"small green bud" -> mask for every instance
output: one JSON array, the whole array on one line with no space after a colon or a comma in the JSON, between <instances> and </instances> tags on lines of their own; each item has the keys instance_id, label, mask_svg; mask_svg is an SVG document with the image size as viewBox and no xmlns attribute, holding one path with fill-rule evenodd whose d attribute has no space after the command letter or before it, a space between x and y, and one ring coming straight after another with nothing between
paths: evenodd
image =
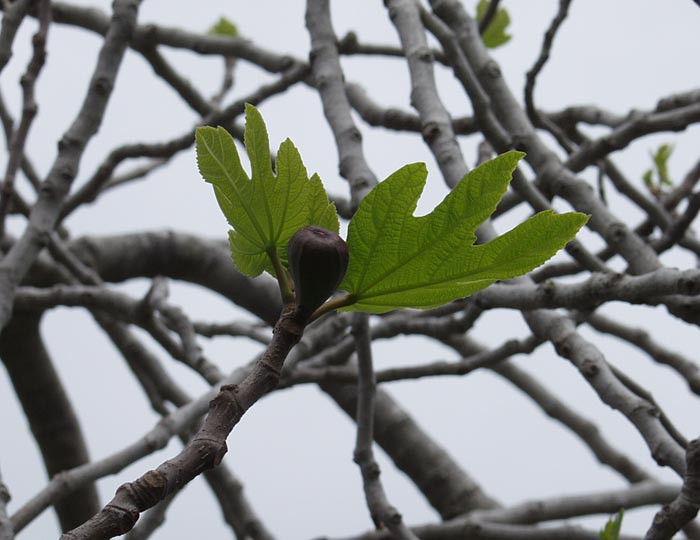
<instances>
[{"instance_id":1,"label":"small green bud","mask_svg":"<svg viewBox=\"0 0 700 540\"><path fill-rule=\"evenodd\" d=\"M288 255L289 269L294 282L297 304L308 317L336 291L344 276L347 268L349 256L346 242L339 235L331 231L315 226L306 226L295 233L291 238L288 244Z\"/></svg>"}]
</instances>

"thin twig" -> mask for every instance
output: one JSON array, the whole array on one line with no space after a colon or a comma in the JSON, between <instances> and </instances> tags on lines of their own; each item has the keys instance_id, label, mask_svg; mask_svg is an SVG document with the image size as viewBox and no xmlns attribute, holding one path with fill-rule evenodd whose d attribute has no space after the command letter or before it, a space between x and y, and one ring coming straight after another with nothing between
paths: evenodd
<instances>
[{"instance_id":1,"label":"thin twig","mask_svg":"<svg viewBox=\"0 0 700 540\"><path fill-rule=\"evenodd\" d=\"M268 345L271 339L269 331L259 325L241 321L232 321L227 323L215 323L193 322L194 330L199 334L206 337L224 336L241 337L247 337L264 345Z\"/></svg>"},{"instance_id":2,"label":"thin twig","mask_svg":"<svg viewBox=\"0 0 700 540\"><path fill-rule=\"evenodd\" d=\"M493 367L504 360L517 354L529 354L544 342L532 336L522 340L508 340L500 346L465 357L456 361L449 361L439 360L416 366L407 366L383 369L375 372L374 383L381 383L439 376L463 376L482 368ZM357 379L360 374L358 370L351 366L330 366L323 368L298 368L281 382L280 387L288 387L293 385L310 383L351 382Z\"/></svg>"},{"instance_id":3,"label":"thin twig","mask_svg":"<svg viewBox=\"0 0 700 540\"><path fill-rule=\"evenodd\" d=\"M662 484L651 480L647 480L632 485L623 489L585 494L564 496L528 501L505 508L472 512L468 517L489 522L532 524L547 521L573 518L593 514L610 514L618 512L621 508L625 510L653 504L663 504L672 501L680 491L680 486L671 484Z\"/></svg>"},{"instance_id":4,"label":"thin twig","mask_svg":"<svg viewBox=\"0 0 700 540\"><path fill-rule=\"evenodd\" d=\"M558 11L556 15L551 22L544 36L542 47L538 58L533 66L526 74L526 82L524 91L526 108L528 116L534 125L538 127L544 127L552 134L562 147L570 153L573 149L566 136L559 126L544 115L536 108L534 101L534 90L538 75L544 67L549 58L555 37L561 25L568 15L571 0L560 0Z\"/></svg>"},{"instance_id":5,"label":"thin twig","mask_svg":"<svg viewBox=\"0 0 700 540\"><path fill-rule=\"evenodd\" d=\"M93 311L93 315L121 352L142 386L156 412L164 416L168 415L168 410L165 406L166 399L179 408L185 405L191 400L161 367L158 361L131 333L126 326L112 319L103 312ZM205 477L220 505L227 522L237 531L247 531L253 539L268 540L272 538L247 501L243 493L243 486L224 465L205 473ZM70 270L81 282L101 285L102 281L96 273L82 264L53 233L51 238L50 249L53 256ZM148 303L158 302L161 309L170 310L170 306L164 303L166 291L161 284L163 280L155 280ZM189 438L180 433L180 437L186 442ZM154 300L155 295L160 297ZM99 511L97 507L93 512Z\"/></svg>"},{"instance_id":6,"label":"thin twig","mask_svg":"<svg viewBox=\"0 0 700 540\"><path fill-rule=\"evenodd\" d=\"M581 171L591 164L613 152L626 148L633 141L645 135L665 131L683 131L691 125L700 121L700 104L696 103L670 111L656 112L635 116L606 135L592 141L573 152L566 163L566 167L574 172Z\"/></svg>"},{"instance_id":7,"label":"thin twig","mask_svg":"<svg viewBox=\"0 0 700 540\"><path fill-rule=\"evenodd\" d=\"M663 344L653 339L648 332L638 327L629 326L598 313L594 313L586 316L586 322L598 331L613 335L637 347L646 353L656 362L669 366L682 376L687 382L691 390L696 394L700 395L700 367L694 362L680 353L671 350Z\"/></svg>"},{"instance_id":8,"label":"thin twig","mask_svg":"<svg viewBox=\"0 0 700 540\"><path fill-rule=\"evenodd\" d=\"M636 395L640 397L650 404L652 408L649 409L649 413L658 417L661 423L668 433L678 444L683 450L687 449L688 443L687 439L683 435L674 425L663 410L656 401L652 394L629 376L618 367L610 365L612 373L631 391Z\"/></svg>"},{"instance_id":9,"label":"thin twig","mask_svg":"<svg viewBox=\"0 0 700 540\"><path fill-rule=\"evenodd\" d=\"M622 413L630 421L643 437L655 461L661 466L668 466L682 477L685 473L685 465L683 457L683 449L669 433L657 413L658 409L637 393L632 391L616 376L600 351L591 343L587 341L576 331L574 323L569 318L563 317L553 312L545 312L538 310L528 312L524 315L535 335L546 336L552 343L560 356L570 361L596 392L602 401Z\"/></svg>"},{"instance_id":10,"label":"thin twig","mask_svg":"<svg viewBox=\"0 0 700 540\"><path fill-rule=\"evenodd\" d=\"M482 36L497 14L499 6L500 0L490 0L485 13L483 17L479 23L479 32Z\"/></svg>"},{"instance_id":11,"label":"thin twig","mask_svg":"<svg viewBox=\"0 0 700 540\"><path fill-rule=\"evenodd\" d=\"M149 175L156 170L166 165L169 160L167 157L162 159L153 159L149 162L143 165L134 167L134 168L121 174L112 176L104 185L102 189L103 192L119 187L137 180L141 180Z\"/></svg>"},{"instance_id":12,"label":"thin twig","mask_svg":"<svg viewBox=\"0 0 700 540\"><path fill-rule=\"evenodd\" d=\"M660 253L670 248L681 240L700 211L700 191L697 191L688 198L688 203L686 208L682 215L677 219L665 230L663 235L658 241L654 242L654 248Z\"/></svg>"},{"instance_id":13,"label":"thin twig","mask_svg":"<svg viewBox=\"0 0 700 540\"><path fill-rule=\"evenodd\" d=\"M609 442L605 438L596 424L575 410L549 390L533 376L516 366L514 362L507 360L492 367L493 371L515 386L537 405L541 408L542 412L565 427L587 447L600 463L614 470L631 483L635 483L653 479L650 475L639 465ZM478 353L484 350L484 347L462 336L448 339L444 342L463 355Z\"/></svg>"},{"instance_id":14,"label":"thin twig","mask_svg":"<svg viewBox=\"0 0 700 540\"><path fill-rule=\"evenodd\" d=\"M14 540L14 532L12 524L8 516L7 509L7 505L11 499L9 490L2 480L2 476L0 473L0 540Z\"/></svg>"},{"instance_id":15,"label":"thin twig","mask_svg":"<svg viewBox=\"0 0 700 540\"><path fill-rule=\"evenodd\" d=\"M269 72L278 73L286 71L298 61L289 55L279 54L266 50L246 38L199 33L150 23L136 26L131 46L136 49L162 45L174 48L194 51L201 55L231 56L248 61ZM93 7L86 7L60 2L52 2L54 16L53 19L55 23L77 26L100 35L105 36L109 28L109 18L100 10Z\"/></svg>"},{"instance_id":16,"label":"thin twig","mask_svg":"<svg viewBox=\"0 0 700 540\"><path fill-rule=\"evenodd\" d=\"M217 92L210 100L211 105L215 108L219 108L226 95L232 88L234 84L234 71L236 64L236 57L226 56L223 60L223 75L221 85Z\"/></svg>"},{"instance_id":17,"label":"thin twig","mask_svg":"<svg viewBox=\"0 0 700 540\"><path fill-rule=\"evenodd\" d=\"M34 0L18 0L13 3L4 7L4 12L0 29L0 73L5 68L12 55L12 45L20 25L32 6Z\"/></svg>"},{"instance_id":18,"label":"thin twig","mask_svg":"<svg viewBox=\"0 0 700 540\"><path fill-rule=\"evenodd\" d=\"M135 143L123 145L111 151L90 179L68 198L61 211L60 220L64 219L79 206L96 198L105 184L109 182L116 167L125 160L130 158L145 157L168 159L191 146L194 142L195 132L194 128L181 135L161 143ZM291 86L304 79L308 74L308 66L301 64L293 66L278 79L270 84L261 85L258 89L221 110L213 111L202 120L200 125L215 125L219 124L228 125L244 112L245 103L258 104L271 96L284 92Z\"/></svg>"},{"instance_id":19,"label":"thin twig","mask_svg":"<svg viewBox=\"0 0 700 540\"><path fill-rule=\"evenodd\" d=\"M404 53L402 49L389 45L380 45L360 43L357 36L354 32L348 32L343 38L338 41L338 50L341 54L348 55L374 55L404 59ZM445 56L439 50L433 50L432 53L436 61L443 64L446 64Z\"/></svg>"},{"instance_id":20,"label":"thin twig","mask_svg":"<svg viewBox=\"0 0 700 540\"><path fill-rule=\"evenodd\" d=\"M14 132L14 120L11 116L3 99L2 94L0 94L0 121L2 122L7 148L9 152L12 137ZM13 190L13 195L8 213L19 213L28 218L30 211L30 206L16 190ZM25 154L23 154L22 161L22 170L29 179L28 169L32 173L36 173Z\"/></svg>"},{"instance_id":21,"label":"thin twig","mask_svg":"<svg viewBox=\"0 0 700 540\"><path fill-rule=\"evenodd\" d=\"M248 409L263 396L276 387L284 360L291 349L300 339L304 325L301 315L293 306L288 306L276 325L271 344L239 386L224 385L210 404L209 412L201 428L186 447L176 456L131 482L120 487L111 501L93 518L79 527L62 535L61 540L86 540L92 538L108 538L128 532L134 525L140 514L164 498L180 489L198 475L220 463L227 451L226 438Z\"/></svg>"},{"instance_id":22,"label":"thin twig","mask_svg":"<svg viewBox=\"0 0 700 540\"><path fill-rule=\"evenodd\" d=\"M381 482L379 465L375 461L372 448L374 437L374 402L376 383L375 383L367 314L356 314L352 331L356 343L358 362L357 434L354 455L354 460L358 465L362 474L365 496L372 519L377 529L387 528L393 538L400 540L419 540L404 523L401 514L389 502Z\"/></svg>"},{"instance_id":23,"label":"thin twig","mask_svg":"<svg viewBox=\"0 0 700 540\"><path fill-rule=\"evenodd\" d=\"M374 102L363 88L358 83L346 83L346 92L349 102L367 124L397 131L407 131L420 133L422 129L420 117L413 113L393 107L384 108ZM460 135L472 134L477 132L477 126L473 117L456 117L452 119L453 130Z\"/></svg>"},{"instance_id":24,"label":"thin twig","mask_svg":"<svg viewBox=\"0 0 700 540\"><path fill-rule=\"evenodd\" d=\"M491 101L462 52L454 34L440 19L421 7L421 18L426 28L436 36L445 50L456 76L471 99L475 113L475 117L480 128L498 151L503 152L511 149L515 141L505 130L491 109ZM512 186L537 212L551 209L549 202L537 188L528 182L520 170L516 169L513 174ZM578 241L574 239L566 246L566 250L585 267L593 271L606 271L605 265ZM485 232L491 230L487 236L493 237L495 233L487 222L477 233L482 242L486 240ZM439 163L446 159L443 154L435 154Z\"/></svg>"},{"instance_id":25,"label":"thin twig","mask_svg":"<svg viewBox=\"0 0 700 540\"><path fill-rule=\"evenodd\" d=\"M16 287L25 276L45 242L48 235L56 224L65 197L74 179L86 145L99 128L116 79L120 64L135 27L139 0L114 0L114 15L100 52L86 97L75 120L61 139L58 155L43 185L37 202L32 209L29 223L21 237L12 247L0 263L0 328L5 326L11 315Z\"/></svg>"},{"instance_id":26,"label":"thin twig","mask_svg":"<svg viewBox=\"0 0 700 540\"><path fill-rule=\"evenodd\" d=\"M633 272L649 271L661 266L653 250L648 246L595 197L584 180L577 178L541 140L526 115L506 84L497 62L491 58L478 34L476 24L458 0L430 0L435 12L453 31L468 62L472 66L483 88L492 99L492 110L507 133L516 137L520 148L527 152L526 158L535 170L543 184L555 194L559 194L570 202L575 209L593 215L587 226L597 232L630 263Z\"/></svg>"},{"instance_id":27,"label":"thin twig","mask_svg":"<svg viewBox=\"0 0 700 540\"><path fill-rule=\"evenodd\" d=\"M562 525L543 528L536 525L531 525L490 523L485 521L472 520L467 517L439 523L416 526L410 528L418 538L436 540L462 540L466 539L491 540L599 540L600 536L597 530L587 529L573 525ZM387 531L370 531L357 536L330 539L326 540L392 540L391 534ZM639 536L623 534L619 535L619 540L641 540Z\"/></svg>"},{"instance_id":28,"label":"thin twig","mask_svg":"<svg viewBox=\"0 0 700 540\"><path fill-rule=\"evenodd\" d=\"M24 157L24 149L31 125L37 113L38 109L35 97L35 84L46 59L46 42L51 16L50 0L39 0L38 7L39 28L32 39L33 47L33 53L21 81L23 92L23 105L19 124L10 138L9 155L0 197L0 238L4 235L5 227L5 220L14 192L15 177Z\"/></svg>"}]
</instances>

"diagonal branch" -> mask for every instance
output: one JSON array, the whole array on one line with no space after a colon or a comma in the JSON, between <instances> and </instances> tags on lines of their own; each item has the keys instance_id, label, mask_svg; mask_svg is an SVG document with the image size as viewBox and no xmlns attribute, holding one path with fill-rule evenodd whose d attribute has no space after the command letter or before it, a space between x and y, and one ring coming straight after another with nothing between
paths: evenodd
<instances>
[{"instance_id":1,"label":"diagonal branch","mask_svg":"<svg viewBox=\"0 0 700 540\"><path fill-rule=\"evenodd\" d=\"M0 28L0 73L5 68L12 55L12 45L19 27L31 8L34 0L18 0L5 9Z\"/></svg>"},{"instance_id":2,"label":"diagonal branch","mask_svg":"<svg viewBox=\"0 0 700 540\"><path fill-rule=\"evenodd\" d=\"M103 188L110 180L114 171L118 165L128 158L147 157L167 159L195 144L195 129L191 128L181 135L160 143L131 143L120 146L112 150L88 181L78 189L67 200L58 218L62 220L80 205L94 200ZM227 125L244 112L245 103L256 105L271 96L284 92L292 86L305 78L308 74L308 67L304 64L294 64L289 70L284 72L279 78L271 83L265 84L243 98L235 101L224 109L213 111L201 120L201 125L215 125L220 124Z\"/></svg>"},{"instance_id":3,"label":"diagonal branch","mask_svg":"<svg viewBox=\"0 0 700 540\"><path fill-rule=\"evenodd\" d=\"M499 6L500 0L490 0L487 7L486 11L482 19L479 23L479 33L483 35L485 31L486 31L496 15L497 15Z\"/></svg>"},{"instance_id":4,"label":"diagonal branch","mask_svg":"<svg viewBox=\"0 0 700 540\"><path fill-rule=\"evenodd\" d=\"M227 451L226 438L248 409L262 397L276 387L284 361L290 350L300 339L305 323L300 312L292 306L287 306L276 325L272 340L266 351L256 362L253 368L239 385L224 385L210 404L209 412L198 432L178 455L143 475L133 482L122 485L117 491L113 499L95 516L79 527L63 535L60 540L82 540L107 539L128 532L134 525L142 512L150 508L169 495L176 492L201 473L219 464Z\"/></svg>"},{"instance_id":5,"label":"diagonal branch","mask_svg":"<svg viewBox=\"0 0 700 540\"><path fill-rule=\"evenodd\" d=\"M46 244L49 234L56 224L63 202L77 173L81 158L88 142L97 131L102 121L105 110L113 89L120 64L136 23L139 0L116 0L111 24L102 46L86 97L76 118L59 143L58 155L43 185L37 202L32 210L27 228L0 263L0 329L6 325L10 317L16 288L29 269L42 247Z\"/></svg>"},{"instance_id":6,"label":"diagonal branch","mask_svg":"<svg viewBox=\"0 0 700 540\"><path fill-rule=\"evenodd\" d=\"M351 115L351 109L345 89L344 77L340 63L335 34L332 26L328 0L308 0L305 21L311 37L310 63L314 81L321 98L325 116L332 129L339 155L340 174L349 181L352 207L356 208L364 197L377 183L376 177L369 167L364 157L362 146L362 135L355 125Z\"/></svg>"},{"instance_id":7,"label":"diagonal branch","mask_svg":"<svg viewBox=\"0 0 700 540\"><path fill-rule=\"evenodd\" d=\"M4 236L5 226L5 220L14 192L15 177L23 161L25 144L31 126L38 110L34 90L36 81L44 64L46 55L46 42L51 15L49 0L40 0L38 7L39 29L32 39L33 47L33 53L26 70L21 79L21 83L23 91L23 106L19 124L12 134L9 145L9 157L6 168L4 180L0 197L0 237Z\"/></svg>"},{"instance_id":8,"label":"diagonal branch","mask_svg":"<svg viewBox=\"0 0 700 540\"><path fill-rule=\"evenodd\" d=\"M550 189L552 193L561 195L577 210L592 215L587 225L599 234L629 262L633 272L649 271L658 268L660 264L653 250L595 197L586 182L574 175L544 143L538 136L528 118L504 81L500 67L488 54L479 36L475 21L468 15L459 0L430 0L436 13L454 32L465 56L478 78L481 85L491 98L493 111L505 130L516 138L517 146L527 152L526 158L540 178L541 182Z\"/></svg>"},{"instance_id":9,"label":"diagonal branch","mask_svg":"<svg viewBox=\"0 0 700 540\"><path fill-rule=\"evenodd\" d=\"M677 531L696 516L700 507L700 439L692 440L687 449L686 456L687 468L681 492L671 503L663 507L656 515L650 528L645 536L645 540L670 540Z\"/></svg>"},{"instance_id":10,"label":"diagonal branch","mask_svg":"<svg viewBox=\"0 0 700 540\"><path fill-rule=\"evenodd\" d=\"M663 344L653 339L648 332L638 327L629 326L598 313L585 316L585 321L593 328L599 332L613 335L637 347L651 357L654 361L668 366L673 369L684 378L693 392L700 395L700 368L690 359L681 354L670 349Z\"/></svg>"},{"instance_id":11,"label":"diagonal branch","mask_svg":"<svg viewBox=\"0 0 700 540\"><path fill-rule=\"evenodd\" d=\"M1 473L0 476L0 540L14 540L14 533L13 528L7 513L7 505L11 499L9 490L3 482Z\"/></svg>"}]
</instances>

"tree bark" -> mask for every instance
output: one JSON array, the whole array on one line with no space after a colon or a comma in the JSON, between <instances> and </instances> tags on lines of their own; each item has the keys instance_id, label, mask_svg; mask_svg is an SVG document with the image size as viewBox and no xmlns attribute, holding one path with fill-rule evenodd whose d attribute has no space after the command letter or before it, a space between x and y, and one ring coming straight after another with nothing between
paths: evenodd
<instances>
[{"instance_id":1,"label":"tree bark","mask_svg":"<svg viewBox=\"0 0 700 540\"><path fill-rule=\"evenodd\" d=\"M0 355L28 421L32 432L41 452L49 478L64 470L70 469L88 462L89 455L78 419L43 342L39 327L41 315L36 313L15 313L0 335ZM63 531L70 530L88 519L101 509L94 484L89 484L76 490L68 497L55 505L56 512Z\"/></svg>"}]
</instances>

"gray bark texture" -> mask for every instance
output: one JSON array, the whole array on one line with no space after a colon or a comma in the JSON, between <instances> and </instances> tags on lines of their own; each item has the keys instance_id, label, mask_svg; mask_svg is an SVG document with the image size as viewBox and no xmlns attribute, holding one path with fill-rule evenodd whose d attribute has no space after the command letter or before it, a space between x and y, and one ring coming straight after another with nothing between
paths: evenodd
<instances>
[{"instance_id":1,"label":"gray bark texture","mask_svg":"<svg viewBox=\"0 0 700 540\"><path fill-rule=\"evenodd\" d=\"M628 93L628 110L610 110L602 103L568 102L557 110L538 100L543 86L596 66L558 62L570 30L592 3L561 0L546 7L498 0L384 0L383 5L310 0L263 8L264 33L243 27L252 23L247 10L229 21L212 12L210 30L161 24L147 1L115 0L107 12L97 1L4 0L0 2L0 118L6 142L0 155L0 408L16 399L23 418L0 424L0 540L31 537L40 516L53 509L62 540L179 538L170 517L185 514L200 538L213 538L216 525L236 540L293 538L279 523L292 519L307 528L323 522L329 502L311 487L317 470L305 471L292 499L274 509L265 490L288 488L289 479L279 474L273 487L262 485L262 474L293 458L283 443L274 449L274 462L238 465L241 432L257 434L256 451L269 456L269 440L307 418L292 418L278 407L274 422L264 423L256 405L261 400L273 407L300 386L315 387L323 397L310 405L344 411L355 433L345 457L354 461L356 507L339 509L337 531L353 518L354 533L314 529L314 538L596 540L611 514L645 507L645 524L626 516L619 537L604 540L700 540L700 431L693 409L700 394L697 348L686 337L700 325L700 241L695 226L700 207L697 131L700 122L700 89L678 89L650 97L625 80L590 82ZM197 126L225 127L242 153L247 145L251 155L265 150L244 126L247 104L264 111L271 144L271 160L251 160L254 171L289 162L276 153L284 116L297 132L307 177L320 170L345 232L400 156L400 165L422 160L432 169L426 189L453 190L472 171L496 155L517 149L525 154L494 214L479 222L475 243L484 245L536 212L576 210L589 216L586 228L554 258L527 274L423 311L403 308L376 316L340 310L363 292L341 291L313 313L298 305L284 247L265 240L271 270L251 279L232 263L223 219L206 232L184 225L221 217L214 201L203 215L193 186L211 191L198 175L194 144ZM656 74L649 50L664 56L664 67L695 57L665 28L699 20L698 2L670 3L650 29L659 50L646 48L645 72ZM583 447L591 463L561 454L567 478L546 478L564 487L556 497L521 482L551 435ZM85 403L79 390L92 384L58 376L75 364L119 361L131 387L115 380L100 403ZM101 436L92 425L83 427L87 407L110 407L121 421L150 419L141 431L96 456L89 451ZM520 441L506 427L489 424L502 404L487 395L495 387L534 410L541 430ZM636 65L616 57L602 32L614 6L604 6L576 44L595 63L615 65L620 74ZM43 485L25 486L17 442L36 444L48 478ZM422 496L434 513L420 524L390 484L397 473ZM202 478L216 511L211 516L193 505L190 482ZM618 482L584 489L577 483L598 464ZM512 65L497 47L533 47L531 65ZM65 312L70 308L86 315L94 336L74 331ZM389 228L402 209L373 207L372 220ZM476 451L492 440L489 470L476 466ZM234 215L242 202L217 188L218 200ZM448 401L444 417L425 422L427 406ZM163 122L160 134L141 135L142 121ZM334 477L321 479L337 496L349 490ZM634 16L619 25L617 40L633 34ZM427 344L437 357L419 358L413 343ZM428 380L460 385L442 395ZM196 7L172 2L172 18ZM514 502L510 488L528 488L529 496ZM318 436L333 440L340 426L327 426ZM452 441L440 440L438 426L448 425ZM286 47L271 48L282 26ZM37 145L54 133L56 150ZM85 41L69 51L71 32ZM560 380L545 370L556 359ZM398 389L422 389L407 400ZM150 218L159 228L132 226ZM149 467L142 461L167 447ZM110 352L91 350L100 339ZM665 388L669 376L682 391ZM583 409L580 394L596 402Z\"/></svg>"}]
</instances>

